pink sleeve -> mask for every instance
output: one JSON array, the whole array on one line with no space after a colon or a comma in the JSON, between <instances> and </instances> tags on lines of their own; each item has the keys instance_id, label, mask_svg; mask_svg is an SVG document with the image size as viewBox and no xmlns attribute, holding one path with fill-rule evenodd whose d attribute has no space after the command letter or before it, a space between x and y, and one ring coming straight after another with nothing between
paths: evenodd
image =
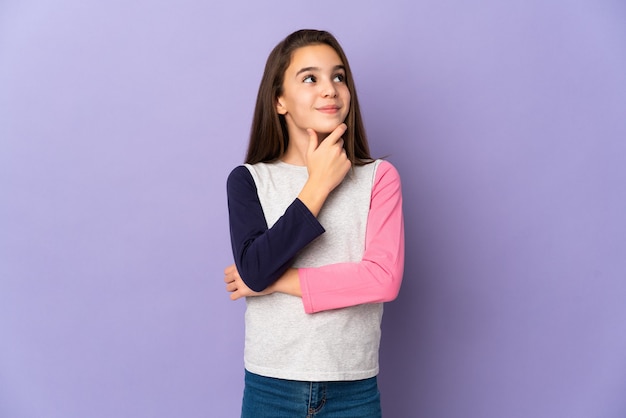
<instances>
[{"instance_id":1,"label":"pink sleeve","mask_svg":"<svg viewBox=\"0 0 626 418\"><path fill-rule=\"evenodd\" d=\"M404 266L404 225L402 207L401 183L398 172L389 162L383 161L377 168L372 193L370 208L367 221L365 250L361 261L356 263L338 263L315 268L302 268L298 270L305 312L311 313L368 303L388 302L396 298L400 288Z\"/></svg>"}]
</instances>

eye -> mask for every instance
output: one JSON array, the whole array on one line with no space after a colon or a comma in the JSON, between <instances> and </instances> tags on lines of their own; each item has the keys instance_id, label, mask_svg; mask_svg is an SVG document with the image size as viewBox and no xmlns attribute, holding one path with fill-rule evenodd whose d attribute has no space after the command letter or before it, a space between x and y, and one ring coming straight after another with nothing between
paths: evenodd
<instances>
[{"instance_id":1,"label":"eye","mask_svg":"<svg viewBox=\"0 0 626 418\"><path fill-rule=\"evenodd\" d=\"M306 83L315 83L316 81L316 77L313 75L308 75L304 77L303 82Z\"/></svg>"},{"instance_id":2,"label":"eye","mask_svg":"<svg viewBox=\"0 0 626 418\"><path fill-rule=\"evenodd\" d=\"M333 78L333 81L341 83L345 81L345 74L341 73L337 73Z\"/></svg>"}]
</instances>

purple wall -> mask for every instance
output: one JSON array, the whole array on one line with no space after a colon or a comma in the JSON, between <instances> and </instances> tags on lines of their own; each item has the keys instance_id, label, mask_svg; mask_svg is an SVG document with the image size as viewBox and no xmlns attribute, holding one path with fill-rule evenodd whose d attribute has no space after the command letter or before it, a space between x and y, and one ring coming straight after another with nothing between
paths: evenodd
<instances>
[{"instance_id":1,"label":"purple wall","mask_svg":"<svg viewBox=\"0 0 626 418\"><path fill-rule=\"evenodd\" d=\"M329 29L337 35L350 56L374 152L389 157L402 174L405 197L407 256L405 280L399 300L386 306L380 379L385 417L474 418L620 418L626 416L626 25L626 6L616 0L480 2L478 7L461 0L316 3L171 1L5 0L0 4L0 416L9 418L56 417L237 417L242 389L243 302L231 303L222 285L222 268L231 262L225 198L225 176L243 158L255 95L265 58L272 46L293 29L308 27Z\"/></svg>"}]
</instances>

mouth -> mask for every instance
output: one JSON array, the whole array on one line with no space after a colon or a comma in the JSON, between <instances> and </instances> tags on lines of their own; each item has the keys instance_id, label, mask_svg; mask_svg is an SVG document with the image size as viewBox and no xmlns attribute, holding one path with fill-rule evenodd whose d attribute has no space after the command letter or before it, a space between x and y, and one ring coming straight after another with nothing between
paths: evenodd
<instances>
[{"instance_id":1,"label":"mouth","mask_svg":"<svg viewBox=\"0 0 626 418\"><path fill-rule=\"evenodd\" d=\"M315 109L323 113L330 114L334 114L338 112L342 108L336 105L329 105L327 106L322 106Z\"/></svg>"}]
</instances>

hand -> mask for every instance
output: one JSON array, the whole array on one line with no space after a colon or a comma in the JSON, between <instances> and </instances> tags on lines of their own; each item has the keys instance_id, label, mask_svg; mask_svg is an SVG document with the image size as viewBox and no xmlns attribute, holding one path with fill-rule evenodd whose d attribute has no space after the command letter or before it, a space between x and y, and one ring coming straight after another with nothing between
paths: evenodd
<instances>
[{"instance_id":1,"label":"hand","mask_svg":"<svg viewBox=\"0 0 626 418\"><path fill-rule=\"evenodd\" d=\"M226 291L231 292L230 299L232 300L236 300L243 297L256 296L260 296L270 294L271 292L270 290L266 290L261 292L255 292L250 289L243 281L239 273L235 264L233 264L225 268L224 273L224 281L226 284Z\"/></svg>"},{"instance_id":2,"label":"hand","mask_svg":"<svg viewBox=\"0 0 626 418\"><path fill-rule=\"evenodd\" d=\"M309 180L321 188L327 193L329 193L340 184L351 167L351 163L347 157L345 150L343 147L344 142L342 136L347 129L346 123L342 123L319 144L317 134L313 129L307 129L309 136L309 144L307 152L307 168L309 176Z\"/></svg>"}]
</instances>

